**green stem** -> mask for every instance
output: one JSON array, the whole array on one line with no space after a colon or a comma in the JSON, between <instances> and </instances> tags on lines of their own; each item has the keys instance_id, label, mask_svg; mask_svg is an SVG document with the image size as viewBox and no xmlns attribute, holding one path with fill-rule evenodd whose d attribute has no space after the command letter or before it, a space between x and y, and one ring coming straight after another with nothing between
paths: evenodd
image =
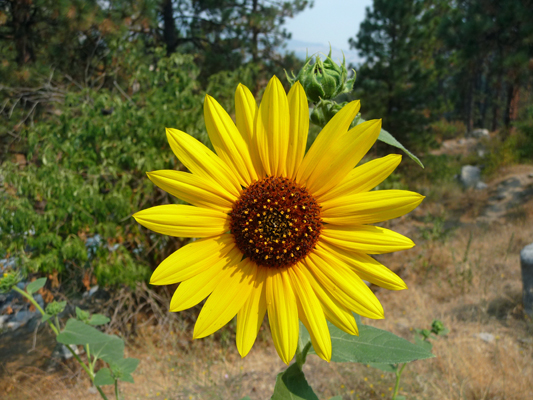
<instances>
[{"instance_id":1,"label":"green stem","mask_svg":"<svg viewBox=\"0 0 533 400\"><path fill-rule=\"evenodd\" d=\"M25 291L21 290L18 286L15 285L11 288L23 296L27 298L43 316L46 315L44 311L31 295ZM89 376L92 382L94 383L94 375L71 347L69 345L65 346L76 360L86 372ZM50 319L46 321L54 332L56 336L60 333L58 324L57 328ZM95 386L104 400L108 400L106 396L103 392L100 387L95 385Z\"/></svg>"},{"instance_id":2,"label":"green stem","mask_svg":"<svg viewBox=\"0 0 533 400\"><path fill-rule=\"evenodd\" d=\"M302 350L300 347L300 343L298 343L298 346L296 352L296 362L299 366L301 369L304 363L305 365L307 354L308 352L311 347L311 342L309 341L304 347Z\"/></svg>"},{"instance_id":3,"label":"green stem","mask_svg":"<svg viewBox=\"0 0 533 400\"><path fill-rule=\"evenodd\" d=\"M56 326L59 332L61 329L59 321L58 315L55 315L55 320Z\"/></svg>"},{"instance_id":4,"label":"green stem","mask_svg":"<svg viewBox=\"0 0 533 400\"><path fill-rule=\"evenodd\" d=\"M404 363L400 369L396 371L396 381L394 391L393 393L392 400L395 400L397 395L398 395L400 381L401 375L407 363Z\"/></svg>"},{"instance_id":5,"label":"green stem","mask_svg":"<svg viewBox=\"0 0 533 400\"><path fill-rule=\"evenodd\" d=\"M28 299L42 315L43 317L45 314L45 312L35 300L33 296L22 290L15 285L11 288ZM49 319L47 322L56 335L56 337L59 333L58 329Z\"/></svg>"},{"instance_id":6,"label":"green stem","mask_svg":"<svg viewBox=\"0 0 533 400\"><path fill-rule=\"evenodd\" d=\"M115 394L116 400L119 400L118 382L118 379L115 379Z\"/></svg>"}]
</instances>

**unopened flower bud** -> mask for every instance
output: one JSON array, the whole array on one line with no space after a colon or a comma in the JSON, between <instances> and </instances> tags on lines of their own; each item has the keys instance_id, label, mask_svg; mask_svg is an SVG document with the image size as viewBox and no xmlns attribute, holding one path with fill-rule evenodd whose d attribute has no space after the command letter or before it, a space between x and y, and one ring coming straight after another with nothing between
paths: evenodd
<instances>
[{"instance_id":1,"label":"unopened flower bud","mask_svg":"<svg viewBox=\"0 0 533 400\"><path fill-rule=\"evenodd\" d=\"M351 92L356 78L354 70L354 77L348 80L347 77L347 71L344 57L341 65L336 64L331 58L331 50L323 62L317 54L315 63L311 65L312 57L308 57L305 64L296 77L292 74L292 78L286 73L288 81L293 85L297 80L301 83L306 93L308 100L316 104L321 100L327 100L332 99L343 93Z\"/></svg>"},{"instance_id":2,"label":"unopened flower bud","mask_svg":"<svg viewBox=\"0 0 533 400\"><path fill-rule=\"evenodd\" d=\"M18 284L22 280L22 276L17 272L5 272L1 278L0 279L0 293L6 293L11 291L14 286Z\"/></svg>"},{"instance_id":3,"label":"unopened flower bud","mask_svg":"<svg viewBox=\"0 0 533 400\"><path fill-rule=\"evenodd\" d=\"M46 313L49 315L54 316L59 314L65 309L66 305L66 301L59 302L55 301L52 301L54 302L49 303L46 308Z\"/></svg>"}]
</instances>

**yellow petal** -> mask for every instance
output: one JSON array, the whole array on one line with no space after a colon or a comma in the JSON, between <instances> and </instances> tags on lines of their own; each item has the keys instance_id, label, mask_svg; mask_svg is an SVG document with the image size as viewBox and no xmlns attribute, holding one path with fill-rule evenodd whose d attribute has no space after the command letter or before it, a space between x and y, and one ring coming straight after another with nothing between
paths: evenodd
<instances>
[{"instance_id":1,"label":"yellow petal","mask_svg":"<svg viewBox=\"0 0 533 400\"><path fill-rule=\"evenodd\" d=\"M241 186L247 186L257 179L256 175L249 152L247 143L242 136L229 115L213 97L206 95L204 103L204 117L207 131L214 148L221 159L224 160L238 178Z\"/></svg>"},{"instance_id":2,"label":"yellow petal","mask_svg":"<svg viewBox=\"0 0 533 400\"><path fill-rule=\"evenodd\" d=\"M392 154L385 157L370 161L350 171L348 175L338 184L330 190L316 197L320 203L339 197L369 191L385 180L397 167L401 160L401 155Z\"/></svg>"},{"instance_id":3,"label":"yellow petal","mask_svg":"<svg viewBox=\"0 0 533 400\"><path fill-rule=\"evenodd\" d=\"M265 283L266 279L266 268L258 268L257 272L257 276L254 283L253 288L247 300L237 314L237 321L236 344L241 357L247 356L255 341L265 315L267 306L266 301Z\"/></svg>"},{"instance_id":4,"label":"yellow petal","mask_svg":"<svg viewBox=\"0 0 533 400\"><path fill-rule=\"evenodd\" d=\"M223 234L229 230L229 219L228 215L216 210L186 205L161 205L140 211L133 215L137 222L149 229L155 232L171 236L182 237L208 237Z\"/></svg>"},{"instance_id":5,"label":"yellow petal","mask_svg":"<svg viewBox=\"0 0 533 400\"><path fill-rule=\"evenodd\" d=\"M339 263L325 252L319 252L318 248L310 253L306 260L306 264L316 278L324 287L328 292L346 307L351 310L356 312L360 315L370 318L379 319L383 318L383 309L379 301L374 294L362 280L355 273L345 266Z\"/></svg>"},{"instance_id":6,"label":"yellow petal","mask_svg":"<svg viewBox=\"0 0 533 400\"><path fill-rule=\"evenodd\" d=\"M396 274L370 256L365 254L349 252L324 242L320 242L317 247L326 251L338 260L343 262L359 276L363 279L381 287L391 290L403 290L408 288L403 280Z\"/></svg>"},{"instance_id":7,"label":"yellow petal","mask_svg":"<svg viewBox=\"0 0 533 400\"><path fill-rule=\"evenodd\" d=\"M249 259L245 259L235 266L228 268L221 274L217 277L218 284L209 297L201 310L194 328L193 338L197 339L210 335L228 323L237 313L242 307L248 298L252 290L257 271L257 266Z\"/></svg>"},{"instance_id":8,"label":"yellow petal","mask_svg":"<svg viewBox=\"0 0 533 400\"><path fill-rule=\"evenodd\" d=\"M293 178L304 157L306 147L309 128L309 111L307 98L304 90L299 81L293 85L288 94L288 101L290 113L290 126L289 130L290 134L289 144L287 158L287 169L286 173L288 178Z\"/></svg>"},{"instance_id":9,"label":"yellow petal","mask_svg":"<svg viewBox=\"0 0 533 400\"><path fill-rule=\"evenodd\" d=\"M328 150L339 138L346 134L349 127L360 109L360 101L356 100L351 102L342 108L328 123L322 130L305 156L296 173L296 181L301 185L306 186L313 183L313 180L310 180L310 176L313 175L318 163L323 162L326 154L332 155Z\"/></svg>"},{"instance_id":10,"label":"yellow petal","mask_svg":"<svg viewBox=\"0 0 533 400\"><path fill-rule=\"evenodd\" d=\"M183 164L187 168L194 174L214 182L228 191L234 196L238 197L241 191L241 186L238 179L228 166L213 152L200 142L191 136L181 131L175 129L167 128L166 131L168 141L175 155Z\"/></svg>"},{"instance_id":11,"label":"yellow petal","mask_svg":"<svg viewBox=\"0 0 533 400\"><path fill-rule=\"evenodd\" d=\"M327 319L340 329L352 335L358 335L358 330L356 322L351 311L345 307L334 297L328 294L324 287L315 279L310 270L305 264L305 262L296 265L292 268L298 268L306 277L322 306L325 315Z\"/></svg>"},{"instance_id":12,"label":"yellow petal","mask_svg":"<svg viewBox=\"0 0 533 400\"><path fill-rule=\"evenodd\" d=\"M371 254L381 254L408 249L415 246L414 242L405 236L384 228L373 226L364 225L356 226L347 226L325 225L321 233L321 239L329 243L346 250Z\"/></svg>"},{"instance_id":13,"label":"yellow petal","mask_svg":"<svg viewBox=\"0 0 533 400\"><path fill-rule=\"evenodd\" d=\"M225 262L219 262L210 267L206 270L183 282L179 285L171 300L170 307L170 311L175 312L184 310L192 307L196 305L206 298L215 288L220 280L219 278L228 267L230 265L236 264L241 260L237 259L235 260L230 260L229 263Z\"/></svg>"},{"instance_id":14,"label":"yellow petal","mask_svg":"<svg viewBox=\"0 0 533 400\"><path fill-rule=\"evenodd\" d=\"M381 120L372 120L363 123L357 126L335 140L324 153L322 158L318 161L313 172L309 177L306 184L307 187L314 195L319 196L335 186L344 179L349 172L355 167L375 142L381 130Z\"/></svg>"},{"instance_id":15,"label":"yellow petal","mask_svg":"<svg viewBox=\"0 0 533 400\"><path fill-rule=\"evenodd\" d=\"M238 198L225 189L211 181L201 177L184 171L164 170L160 170L147 173L150 180L159 187L174 196L194 205L208 208L212 208L226 213L231 211L233 204Z\"/></svg>"},{"instance_id":16,"label":"yellow petal","mask_svg":"<svg viewBox=\"0 0 533 400\"><path fill-rule=\"evenodd\" d=\"M298 317L298 311L295 297L288 274L286 269L275 269L267 268L266 297L268 315L273 341L278 354L282 360L288 365L293 357L297 348L299 328Z\"/></svg>"},{"instance_id":17,"label":"yellow petal","mask_svg":"<svg viewBox=\"0 0 533 400\"><path fill-rule=\"evenodd\" d=\"M150 284L155 285L166 285L181 282L191 278L218 263L228 264L232 259L241 260L242 254L235 245L233 236L230 234L225 234L220 236L198 240L190 243L182 247L165 259L156 269L152 275L150 280Z\"/></svg>"},{"instance_id":18,"label":"yellow petal","mask_svg":"<svg viewBox=\"0 0 533 400\"><path fill-rule=\"evenodd\" d=\"M281 83L277 77L273 76L266 88L259 109L257 116L256 127L257 140L259 152L266 174L273 176L283 176L286 172L286 163L289 141L289 132L290 118L287 97L284 89Z\"/></svg>"},{"instance_id":19,"label":"yellow petal","mask_svg":"<svg viewBox=\"0 0 533 400\"><path fill-rule=\"evenodd\" d=\"M235 97L235 104L236 126L248 145L248 149L257 175L260 179L265 176L264 170L258 150L257 139L254 129L255 120L258 110L257 104L254 97L250 91L246 86L239 84L236 90Z\"/></svg>"},{"instance_id":20,"label":"yellow petal","mask_svg":"<svg viewBox=\"0 0 533 400\"><path fill-rule=\"evenodd\" d=\"M307 279L304 274L299 271L299 269L290 267L288 271L292 286L296 296L299 318L307 329L310 335L313 347L318 356L329 362L331 358L332 348L330 334L321 304Z\"/></svg>"},{"instance_id":21,"label":"yellow petal","mask_svg":"<svg viewBox=\"0 0 533 400\"><path fill-rule=\"evenodd\" d=\"M321 203L323 221L328 224L343 225L347 225L370 224L396 218L408 213L418 206L425 197L415 192L400 190L382 190L362 193L340 197Z\"/></svg>"}]
</instances>

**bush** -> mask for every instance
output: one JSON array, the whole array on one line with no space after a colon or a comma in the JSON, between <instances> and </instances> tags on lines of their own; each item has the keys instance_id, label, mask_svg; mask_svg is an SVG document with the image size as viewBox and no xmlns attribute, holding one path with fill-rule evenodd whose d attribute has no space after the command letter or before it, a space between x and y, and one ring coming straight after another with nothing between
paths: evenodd
<instances>
[{"instance_id":1,"label":"bush","mask_svg":"<svg viewBox=\"0 0 533 400\"><path fill-rule=\"evenodd\" d=\"M4 179L4 191L0 191L0 257L14 257L26 272L48 273L76 269L83 273L93 273L100 284L133 284L148 277L153 267L177 247L177 240L163 235L156 235L140 227L131 217L134 212L155 205L174 201L171 197L156 189L146 177L145 172L158 169L175 169L179 166L167 143L164 127L175 127L201 139L206 139L203 118L203 97L197 81L198 71L191 57L177 54L150 62L125 51L124 62L133 72L130 85L136 84L137 91L128 95L117 90L101 89L68 90L63 103L29 127L22 128L20 135L23 140L22 150L28 162L23 166L7 160L0 167L0 178ZM235 87L227 87L226 91L232 98ZM225 90L219 79L217 91Z\"/></svg>"}]
</instances>

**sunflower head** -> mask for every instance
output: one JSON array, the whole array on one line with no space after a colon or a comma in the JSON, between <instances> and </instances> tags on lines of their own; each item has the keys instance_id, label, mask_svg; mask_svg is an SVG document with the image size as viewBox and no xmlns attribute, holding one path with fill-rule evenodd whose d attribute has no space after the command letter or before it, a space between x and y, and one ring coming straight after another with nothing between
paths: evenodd
<instances>
[{"instance_id":1,"label":"sunflower head","mask_svg":"<svg viewBox=\"0 0 533 400\"><path fill-rule=\"evenodd\" d=\"M171 301L170 311L179 311L192 307L207 298L195 325L193 337L200 338L211 334L237 316L237 349L243 357L250 351L267 313L275 347L282 360L288 364L296 351L300 320L308 330L316 353L325 360L331 359L331 342L326 320L348 333L355 335L359 332L352 312L371 318L383 318L383 308L364 280L391 290L405 289L406 285L399 277L370 256L410 248L415 244L410 239L387 229L372 225L404 214L415 208L423 199L419 194L400 190L370 191L387 177L400 162L401 156L392 155L356 166L377 139L381 126L381 120L367 121L350 130L350 124L359 111L359 100L349 103L335 114L306 153L309 119L307 96L300 82L295 82L287 95L278 78L273 77L267 87L259 107L250 91L243 85L238 86L235 96L236 111L235 122L214 98L206 96L204 108L206 127L215 152L187 134L176 129L167 129L167 136L172 150L189 172L168 170L150 172L148 176L156 185L191 205L166 204L141 211L133 216L142 225L158 233L174 236L200 238L180 248L161 263L152 275L151 283L157 285L180 283Z\"/></svg>"}]
</instances>

